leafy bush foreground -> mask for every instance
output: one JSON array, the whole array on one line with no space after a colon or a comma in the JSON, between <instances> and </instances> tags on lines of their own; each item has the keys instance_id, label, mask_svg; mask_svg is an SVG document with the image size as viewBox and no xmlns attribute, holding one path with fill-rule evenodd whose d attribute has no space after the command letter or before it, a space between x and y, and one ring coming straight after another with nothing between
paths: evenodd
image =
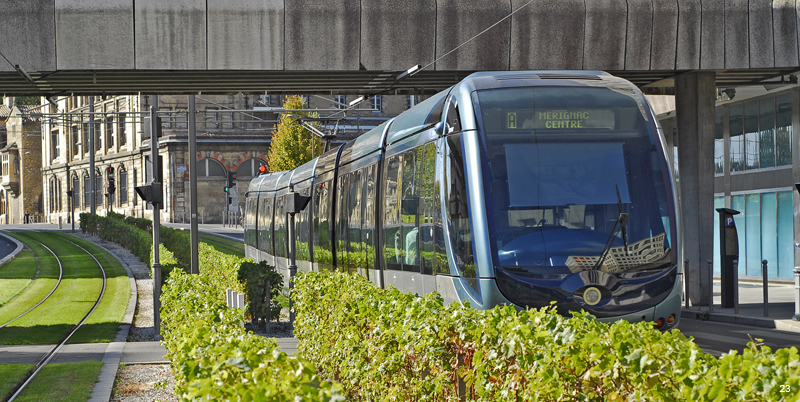
<instances>
[{"instance_id":1,"label":"leafy bush foreground","mask_svg":"<svg viewBox=\"0 0 800 402\"><path fill-rule=\"evenodd\" d=\"M595 400L618 401L797 401L800 396L800 357L796 348L776 350L751 342L743 354L731 353L718 358L704 353L679 331L661 332L653 329L652 324L621 321L609 325L597 321L582 312L569 319L560 316L552 309L518 311L510 306L481 311L454 304L445 307L440 296L434 294L419 298L395 289L379 289L363 278L342 273L312 272L298 276L294 296L296 313L295 334L298 339L298 353L316 364L322 376L341 383L349 399L376 401L448 401L471 400L494 401L572 401Z\"/></svg>"},{"instance_id":2,"label":"leafy bush foreground","mask_svg":"<svg viewBox=\"0 0 800 402\"><path fill-rule=\"evenodd\" d=\"M162 333L169 361L176 376L176 393L184 400L296 401L336 401L345 400L339 394L340 387L320 378L312 364L306 360L289 356L280 350L274 340L256 335L244 329L245 316L242 310L228 308L225 303L225 289L231 287L242 293L245 286L237 281L239 268L245 259L220 253L202 242L199 255L200 275L190 275L181 270L173 270L161 298Z\"/></svg>"}]
</instances>

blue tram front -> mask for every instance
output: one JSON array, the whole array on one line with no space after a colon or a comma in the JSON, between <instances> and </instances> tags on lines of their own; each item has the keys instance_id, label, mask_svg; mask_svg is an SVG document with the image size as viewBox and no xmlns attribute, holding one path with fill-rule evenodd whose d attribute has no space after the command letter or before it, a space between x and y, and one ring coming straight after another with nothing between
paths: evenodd
<instances>
[{"instance_id":1,"label":"blue tram front","mask_svg":"<svg viewBox=\"0 0 800 402\"><path fill-rule=\"evenodd\" d=\"M285 257L264 250L283 250L274 244L280 235L255 235L286 219L249 215L276 208L256 205L263 202L275 204L278 195L294 182L315 193L306 217L298 220L298 243L306 269L342 269L363 274L379 286L393 286L419 295L437 291L448 301L466 301L480 309L510 303L523 307L542 307L554 302L561 313L584 308L602 320L661 321L665 330L678 324L682 288L676 202L662 138L656 120L643 95L629 82L601 72L512 72L506 73L477 73L340 148L292 172L273 174L253 181L248 196L248 255L273 261L280 268L286 266ZM259 239L268 239L272 244L256 244Z\"/></svg>"}]
</instances>

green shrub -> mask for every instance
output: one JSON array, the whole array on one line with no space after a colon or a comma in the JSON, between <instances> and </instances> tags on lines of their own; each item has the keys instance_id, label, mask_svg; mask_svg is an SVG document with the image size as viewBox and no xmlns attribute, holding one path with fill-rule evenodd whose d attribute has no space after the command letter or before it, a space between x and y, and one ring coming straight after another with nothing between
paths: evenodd
<instances>
[{"instance_id":1,"label":"green shrub","mask_svg":"<svg viewBox=\"0 0 800 402\"><path fill-rule=\"evenodd\" d=\"M161 226L161 241L174 255L177 261L187 267L191 265L191 253L190 232L171 228L165 226Z\"/></svg>"},{"instance_id":2,"label":"green shrub","mask_svg":"<svg viewBox=\"0 0 800 402\"><path fill-rule=\"evenodd\" d=\"M302 359L291 357L280 351L274 340L248 333L243 326L244 316L242 310L228 308L225 303L225 288L232 288L242 293L243 285L236 279L243 259L219 253L208 245L200 244L200 275L190 275L178 270L172 272L161 300L162 333L169 361L176 376L175 392L184 400L190 400L341 401L340 386L323 380L317 374L312 364Z\"/></svg>"},{"instance_id":3,"label":"green shrub","mask_svg":"<svg viewBox=\"0 0 800 402\"><path fill-rule=\"evenodd\" d=\"M283 286L283 277L276 271L274 266L270 266L264 261L257 263L248 260L241 263L238 272L238 278L245 286L250 315L254 324L268 320L278 320L282 308L288 308L288 299L282 294ZM269 290L267 290L267 282L269 282ZM269 294L269 303L266 302Z\"/></svg>"},{"instance_id":4,"label":"green shrub","mask_svg":"<svg viewBox=\"0 0 800 402\"><path fill-rule=\"evenodd\" d=\"M504 401L618 400L697 401L761 400L765 401L798 400L800 394L800 357L796 348L783 349L774 353L767 347L751 342L743 354L728 354L719 359L704 353L679 331L661 332L653 329L651 324L620 321L610 325L596 321L590 314L580 313L568 319L556 314L553 308L520 311L508 306L482 311L455 303L445 306L440 296L432 294L420 298L394 289L378 289L362 277L338 272L312 272L299 275L293 294L296 312L295 335L298 339L298 354L316 364L322 376L341 383L349 399L370 400L458 401L463 400ZM792 391L781 393L781 386Z\"/></svg>"}]
</instances>

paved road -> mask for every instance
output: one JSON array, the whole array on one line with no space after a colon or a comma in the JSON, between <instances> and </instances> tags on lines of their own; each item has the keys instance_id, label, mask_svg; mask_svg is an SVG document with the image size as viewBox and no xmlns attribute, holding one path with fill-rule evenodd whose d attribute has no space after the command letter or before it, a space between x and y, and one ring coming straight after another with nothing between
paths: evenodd
<instances>
[{"instance_id":1,"label":"paved road","mask_svg":"<svg viewBox=\"0 0 800 402\"><path fill-rule=\"evenodd\" d=\"M3 235L0 235L0 259L1 259L12 253L16 248L16 244L7 237Z\"/></svg>"},{"instance_id":2,"label":"paved road","mask_svg":"<svg viewBox=\"0 0 800 402\"><path fill-rule=\"evenodd\" d=\"M687 336L695 337L695 343L702 348L704 352L717 356L728 352L732 349L742 352L750 340L748 334L754 338L763 338L765 344L774 350L778 348L798 347L800 350L800 333L782 331L771 329L725 323L687 319L680 320L679 330Z\"/></svg>"}]
</instances>

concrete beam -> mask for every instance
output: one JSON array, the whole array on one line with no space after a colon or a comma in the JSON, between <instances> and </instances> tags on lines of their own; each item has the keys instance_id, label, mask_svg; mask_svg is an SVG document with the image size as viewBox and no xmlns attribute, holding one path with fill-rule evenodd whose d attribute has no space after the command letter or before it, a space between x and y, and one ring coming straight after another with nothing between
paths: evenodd
<instances>
[{"instance_id":1,"label":"concrete beam","mask_svg":"<svg viewBox=\"0 0 800 402\"><path fill-rule=\"evenodd\" d=\"M512 17L510 70L541 69L582 69L584 62L584 49L586 7L583 0L562 0L556 1L536 0ZM512 0L512 11L522 7L528 1L522 0Z\"/></svg>"},{"instance_id":2,"label":"concrete beam","mask_svg":"<svg viewBox=\"0 0 800 402\"><path fill-rule=\"evenodd\" d=\"M787 51L789 49L798 49L798 31L797 14L794 0L774 0L772 16L773 20L773 38L774 42L773 47L775 67L791 67L796 66L800 63L797 52Z\"/></svg>"},{"instance_id":3,"label":"concrete beam","mask_svg":"<svg viewBox=\"0 0 800 402\"><path fill-rule=\"evenodd\" d=\"M207 49L208 55L207 59L208 69L241 70L282 70L284 66L284 17L283 0L208 0L207 5ZM203 27L191 26L199 33Z\"/></svg>"},{"instance_id":4,"label":"concrete beam","mask_svg":"<svg viewBox=\"0 0 800 402\"><path fill-rule=\"evenodd\" d=\"M720 16L724 16L725 4L724 0L703 0L701 14L702 21L701 26L701 52L700 69L722 69L725 65L725 20Z\"/></svg>"},{"instance_id":5,"label":"concrete beam","mask_svg":"<svg viewBox=\"0 0 800 402\"><path fill-rule=\"evenodd\" d=\"M55 11L57 63L59 69L134 69L133 3L129 0L107 0L88 3L83 0L58 0Z\"/></svg>"},{"instance_id":6,"label":"concrete beam","mask_svg":"<svg viewBox=\"0 0 800 402\"><path fill-rule=\"evenodd\" d=\"M626 56L625 69L640 70L646 70L650 69L650 55L652 44L652 30L653 8L652 0L628 0L627 36L625 58Z\"/></svg>"},{"instance_id":7,"label":"concrete beam","mask_svg":"<svg viewBox=\"0 0 800 402\"><path fill-rule=\"evenodd\" d=\"M617 70L625 68L625 46L627 18L627 0L593 0L586 2L586 18L584 42L584 69L602 69Z\"/></svg>"},{"instance_id":8,"label":"concrete beam","mask_svg":"<svg viewBox=\"0 0 800 402\"><path fill-rule=\"evenodd\" d=\"M651 61L650 65L652 70L670 70L675 69L675 61L678 36L677 34L678 26L678 5L676 0L653 0L654 11L652 27L653 43L651 53Z\"/></svg>"},{"instance_id":9,"label":"concrete beam","mask_svg":"<svg viewBox=\"0 0 800 402\"><path fill-rule=\"evenodd\" d=\"M724 21L725 27L724 44L725 48L725 69L744 69L750 67L750 60L749 53L750 47L748 29L749 24L748 22L749 0L727 0L725 3Z\"/></svg>"},{"instance_id":10,"label":"concrete beam","mask_svg":"<svg viewBox=\"0 0 800 402\"><path fill-rule=\"evenodd\" d=\"M692 72L676 76L676 102L678 134L678 161L680 180L680 201L681 205L684 258L689 259L689 266L686 279L688 286L689 297L693 305L708 305L712 278L708 269L707 261L715 258L713 254L713 225L715 212L713 203L714 181L714 149L715 105L716 93L714 72Z\"/></svg>"},{"instance_id":11,"label":"concrete beam","mask_svg":"<svg viewBox=\"0 0 800 402\"><path fill-rule=\"evenodd\" d=\"M358 70L360 58L360 34L361 12L359 0L306 0L302 1L285 1L285 36L286 40L285 55L285 69L290 70Z\"/></svg>"},{"instance_id":12,"label":"concrete beam","mask_svg":"<svg viewBox=\"0 0 800 402\"><path fill-rule=\"evenodd\" d=\"M136 69L200 70L207 69L206 44L206 0L136 0L135 5L135 37Z\"/></svg>"},{"instance_id":13,"label":"concrete beam","mask_svg":"<svg viewBox=\"0 0 800 402\"><path fill-rule=\"evenodd\" d=\"M749 30L749 46L750 68L765 68L774 67L773 24L773 19L772 0L749 0L749 10L748 14Z\"/></svg>"},{"instance_id":14,"label":"concrete beam","mask_svg":"<svg viewBox=\"0 0 800 402\"><path fill-rule=\"evenodd\" d=\"M679 11L678 18L676 62L676 69L683 70L694 70L700 68L701 38L701 0L678 0L678 7Z\"/></svg>"},{"instance_id":15,"label":"concrete beam","mask_svg":"<svg viewBox=\"0 0 800 402\"><path fill-rule=\"evenodd\" d=\"M402 71L417 64L426 65L435 59L436 16L436 5L435 0L408 1L404 0L361 0L361 64L368 70L385 70Z\"/></svg>"},{"instance_id":16,"label":"concrete beam","mask_svg":"<svg viewBox=\"0 0 800 402\"><path fill-rule=\"evenodd\" d=\"M52 71L56 69L54 0L3 0L0 15L0 36L2 43L0 50L9 60L11 64L19 65L28 72L39 71ZM15 71L14 67L4 60L0 60L0 71Z\"/></svg>"},{"instance_id":17,"label":"concrete beam","mask_svg":"<svg viewBox=\"0 0 800 402\"><path fill-rule=\"evenodd\" d=\"M511 13L511 2L507 0L483 0L478 2L471 0L437 0L437 16L436 55L437 59L475 36ZM509 61L511 26L511 19L507 19L477 38L437 62L436 70L509 70Z\"/></svg>"}]
</instances>

